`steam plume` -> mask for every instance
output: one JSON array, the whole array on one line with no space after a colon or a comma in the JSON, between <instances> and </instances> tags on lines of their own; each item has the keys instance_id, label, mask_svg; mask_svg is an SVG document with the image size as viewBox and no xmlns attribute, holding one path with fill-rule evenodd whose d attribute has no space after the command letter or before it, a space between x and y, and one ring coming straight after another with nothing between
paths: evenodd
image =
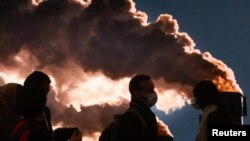
<instances>
[{"instance_id":1,"label":"steam plume","mask_svg":"<svg viewBox=\"0 0 250 141\"><path fill-rule=\"evenodd\" d=\"M3 78L1 76L0 78L0 86L4 85L5 83Z\"/></svg>"},{"instance_id":2,"label":"steam plume","mask_svg":"<svg viewBox=\"0 0 250 141\"><path fill-rule=\"evenodd\" d=\"M51 96L50 97L47 103L50 108L50 109L53 114L52 118L55 125L56 124L61 124L61 126L79 127L85 136L92 136L95 132L100 131L110 123L111 123L113 116L107 116L107 114L113 115L118 113L122 113L128 108L127 104L122 103L119 105L113 105L105 104L101 105L81 106L80 111L77 111L72 105L68 107L59 102L55 100L55 93L51 92L49 96Z\"/></svg>"},{"instance_id":3,"label":"steam plume","mask_svg":"<svg viewBox=\"0 0 250 141\"><path fill-rule=\"evenodd\" d=\"M111 121L112 116L104 114L108 111L112 111L112 113L124 111L129 97L126 85L128 82L128 78L137 73L148 73L156 82L160 100L157 108L166 111L184 106L185 98L193 97L191 91L193 86L200 80L207 79L214 81L220 90L227 91L241 91L235 80L232 70L226 66L223 62L214 58L208 53L202 53L195 48L195 44L189 35L179 31L179 26L176 20L169 14L161 14L155 22L148 23L146 13L136 10L135 3L131 0L94 0L90 1L68 0L1 0L0 5L0 44L1 48L0 55L0 68L2 73L6 74L11 72L15 72L18 78L23 78L33 70L38 69L43 70L53 78L53 85L57 94L56 97L60 102L55 101L53 96L51 107L55 116L52 120L56 123L62 122L63 125L76 125L80 124L86 135L98 132L103 128L107 121ZM87 85L89 79L101 75L101 79L111 84L120 82L124 87L117 86L109 91L102 91L106 88L101 87L97 93L85 90L91 89L95 90L97 85ZM69 104L77 99L81 100L77 102L83 104L78 112L71 107L65 107L65 104ZM97 123L91 126L84 121L90 121L89 117L84 117L83 114L96 116ZM64 119L61 115L65 112L78 119ZM116 89L120 88L122 94L116 95ZM105 99L102 104L95 100L101 98ZM81 95L76 96L72 93L79 93L80 90ZM170 96L174 99L166 103ZM110 104L103 104L108 101ZM106 86L106 82L101 84ZM113 97L117 98L110 100Z\"/></svg>"}]
</instances>

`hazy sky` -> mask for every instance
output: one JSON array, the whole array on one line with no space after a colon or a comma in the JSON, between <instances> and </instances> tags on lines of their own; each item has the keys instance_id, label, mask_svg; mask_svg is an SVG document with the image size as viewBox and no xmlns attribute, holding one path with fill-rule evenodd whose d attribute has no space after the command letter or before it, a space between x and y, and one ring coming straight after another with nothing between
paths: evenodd
<instances>
[{"instance_id":1,"label":"hazy sky","mask_svg":"<svg viewBox=\"0 0 250 141\"><path fill-rule=\"evenodd\" d=\"M250 36L250 14L249 9L250 5L250 1L246 0L222 0L218 1L214 0L145 0L136 0L136 5L137 9L146 12L148 15L149 21L154 21L160 14L164 14L166 13L172 15L178 22L180 28L180 32L187 32L189 36L193 39L196 44L196 48L198 48L203 52L209 51L215 58L223 61L226 64L233 70L238 83L242 89L244 94L248 99L248 115L250 112L249 104L250 90L249 83L250 85L250 62L249 64L250 56L249 57L250 50L249 46ZM170 129L175 136L175 141L189 141L194 140L197 129L199 111L193 110L191 106L187 106L171 114L166 117L166 121ZM245 117L244 120L244 124L250 124L250 119Z\"/></svg>"}]
</instances>

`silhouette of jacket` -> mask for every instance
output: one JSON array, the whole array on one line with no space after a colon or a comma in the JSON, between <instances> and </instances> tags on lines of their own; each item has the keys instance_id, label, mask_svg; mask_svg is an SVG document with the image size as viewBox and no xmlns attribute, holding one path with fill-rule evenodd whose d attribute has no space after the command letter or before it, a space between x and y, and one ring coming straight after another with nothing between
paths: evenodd
<instances>
[{"instance_id":1,"label":"silhouette of jacket","mask_svg":"<svg viewBox=\"0 0 250 141\"><path fill-rule=\"evenodd\" d=\"M148 106L147 107L144 103L134 100L132 100L129 108L131 108L135 110L140 114L144 121L140 121L143 120L135 114L131 112L126 112L121 119L120 122L118 129L118 133L119 141L156 141L158 136L157 129L156 119L155 115Z\"/></svg>"},{"instance_id":2,"label":"silhouette of jacket","mask_svg":"<svg viewBox=\"0 0 250 141\"><path fill-rule=\"evenodd\" d=\"M207 129L209 126L216 125L234 125L239 124L233 120L230 116L228 112L224 107L223 105L219 104L210 104L206 106L201 117L200 118L199 130L198 134L196 138L196 141L207 141Z\"/></svg>"},{"instance_id":3,"label":"silhouette of jacket","mask_svg":"<svg viewBox=\"0 0 250 141\"><path fill-rule=\"evenodd\" d=\"M210 114L208 117L208 121L207 124L210 125L216 124L223 125L227 125L238 124L231 118L230 117L230 116L227 111L226 112L224 108L221 107L223 106L218 106L218 109Z\"/></svg>"},{"instance_id":4,"label":"silhouette of jacket","mask_svg":"<svg viewBox=\"0 0 250 141\"><path fill-rule=\"evenodd\" d=\"M20 120L20 116L17 113L16 99L16 95L21 88L22 90L22 86L20 84L14 83L9 83L0 87L0 140L2 141L7 140L6 138L10 135L16 123Z\"/></svg>"},{"instance_id":5,"label":"silhouette of jacket","mask_svg":"<svg viewBox=\"0 0 250 141\"><path fill-rule=\"evenodd\" d=\"M49 108L46 107L44 110L43 115L36 119L24 119L20 120L18 124L17 124L15 128L18 129L19 124L25 122L26 124L22 126L26 126L26 130L25 130L20 134L17 130L15 133L15 129L14 132L15 134L12 135L15 137L15 141L20 141L18 140L22 138L22 141L52 141L53 137L52 136L53 130L52 132L52 127L50 119L50 112Z\"/></svg>"}]
</instances>

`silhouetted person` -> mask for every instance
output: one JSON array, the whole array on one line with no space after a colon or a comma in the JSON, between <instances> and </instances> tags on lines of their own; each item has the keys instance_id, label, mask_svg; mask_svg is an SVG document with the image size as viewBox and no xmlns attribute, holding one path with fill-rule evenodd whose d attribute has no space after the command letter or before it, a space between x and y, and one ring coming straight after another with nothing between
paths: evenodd
<instances>
[{"instance_id":1,"label":"silhouetted person","mask_svg":"<svg viewBox=\"0 0 250 141\"><path fill-rule=\"evenodd\" d=\"M34 99L27 98L25 94L29 91L33 90L34 91L35 90L40 93L48 93L50 85L50 80L48 76L42 72L38 71L35 71L32 73L25 79L24 86L21 85L16 83L9 83L5 85L0 88L0 136L0 140L9 140L11 137L11 133L16 124L20 121L22 114L20 110L21 109L22 109L24 105L27 108L33 108L35 107L25 105L26 100L27 101L31 101ZM50 120L50 114L48 108L44 108L48 119ZM52 132L52 127L50 122L48 122L48 127L50 132ZM29 114L38 114L36 113L38 112L33 109L30 113L26 113Z\"/></svg>"},{"instance_id":2,"label":"silhouetted person","mask_svg":"<svg viewBox=\"0 0 250 141\"><path fill-rule=\"evenodd\" d=\"M119 141L158 141L159 137L157 129L157 123L155 114L152 112L150 108L156 104L158 98L156 93L154 89L154 84L150 77L147 75L135 75L130 81L129 85L129 89L131 96L131 100L129 109L135 110L135 112L141 115L139 116L133 112L126 112L120 120L118 131L119 136L118 134ZM173 137L167 137L166 141L170 138L171 141Z\"/></svg>"},{"instance_id":3,"label":"silhouetted person","mask_svg":"<svg viewBox=\"0 0 250 141\"><path fill-rule=\"evenodd\" d=\"M21 121L19 122L14 130L14 133L15 141L18 141L26 135L26 139L23 141L49 141L52 137L52 131L50 119L50 113L48 108L46 108L46 95L43 93L35 90L29 89L24 88L24 89L20 95L21 97L22 95L22 101L18 104L20 104L19 111L20 109L20 113L23 117ZM22 133L18 134L18 130L22 130L16 127L20 125L20 123L26 124L23 126L28 126L26 130Z\"/></svg>"},{"instance_id":4,"label":"silhouetted person","mask_svg":"<svg viewBox=\"0 0 250 141\"><path fill-rule=\"evenodd\" d=\"M196 141L207 141L207 127L210 125L224 125L235 124L233 120L230 116L227 110L220 101L219 96L219 92L216 86L213 82L207 80L203 80L196 84L193 90L193 95L194 99L192 101L192 106L197 109L201 109L202 113L200 121L199 129Z\"/></svg>"},{"instance_id":5,"label":"silhouetted person","mask_svg":"<svg viewBox=\"0 0 250 141\"><path fill-rule=\"evenodd\" d=\"M0 141L3 141L8 140L13 129L15 125L20 119L20 115L17 114L16 98L16 94L22 89L22 85L15 83L9 83L0 87Z\"/></svg>"},{"instance_id":6,"label":"silhouetted person","mask_svg":"<svg viewBox=\"0 0 250 141\"><path fill-rule=\"evenodd\" d=\"M22 120L18 123L13 131L14 139L18 141L21 139L23 141L51 141L53 138L52 134L53 134L52 126L51 125L50 112L49 108L46 107L47 95L49 91L50 87L51 80L50 79L46 74L40 71L35 71L29 75L26 79L24 83L24 85L22 89L17 96L17 103L19 111L18 111L21 116L22 114ZM81 141L81 133L78 135L73 134L70 141ZM21 124L23 124L27 125L27 129L25 129L22 133L18 133L19 129Z\"/></svg>"}]
</instances>

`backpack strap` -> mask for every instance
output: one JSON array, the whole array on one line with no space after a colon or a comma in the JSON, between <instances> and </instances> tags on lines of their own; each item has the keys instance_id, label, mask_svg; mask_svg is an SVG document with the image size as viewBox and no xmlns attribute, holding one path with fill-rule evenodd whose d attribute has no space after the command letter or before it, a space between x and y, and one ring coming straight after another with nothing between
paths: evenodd
<instances>
[{"instance_id":1,"label":"backpack strap","mask_svg":"<svg viewBox=\"0 0 250 141\"><path fill-rule=\"evenodd\" d=\"M136 110L132 108L129 108L126 112L135 114L139 119L141 123L144 130L143 131L144 135L146 132L146 127L147 129L146 123L144 119L140 113Z\"/></svg>"},{"instance_id":2,"label":"backpack strap","mask_svg":"<svg viewBox=\"0 0 250 141\"><path fill-rule=\"evenodd\" d=\"M13 137L14 141L28 141L28 139L31 129L30 131L30 126L27 121L23 120L21 120L16 126L14 129L13 133Z\"/></svg>"}]
</instances>

